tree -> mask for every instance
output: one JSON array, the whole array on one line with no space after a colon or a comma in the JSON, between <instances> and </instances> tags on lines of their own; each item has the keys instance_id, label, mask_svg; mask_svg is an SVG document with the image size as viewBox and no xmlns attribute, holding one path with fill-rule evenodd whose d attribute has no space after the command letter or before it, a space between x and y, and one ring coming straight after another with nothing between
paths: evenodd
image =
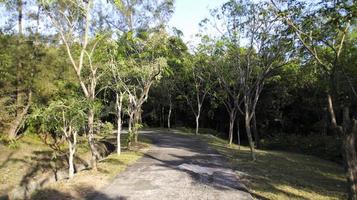
<instances>
[{"instance_id":1,"label":"tree","mask_svg":"<svg viewBox=\"0 0 357 200\"><path fill-rule=\"evenodd\" d=\"M47 134L52 133L56 137L60 138L64 137L67 143L68 147L68 151L69 179L73 178L75 170L74 161L74 156L76 152L77 144L77 138L79 131L83 130L83 124L85 124L86 118L86 111L87 109L85 100L80 100L73 98L65 99L50 102L49 107L43 108L39 108L33 112L31 117L32 121L36 121L40 123L41 128L41 132Z\"/></svg>"},{"instance_id":2,"label":"tree","mask_svg":"<svg viewBox=\"0 0 357 200\"><path fill-rule=\"evenodd\" d=\"M115 105L117 121L117 154L121 154L121 139L122 123L123 115L122 117L123 109L123 101L126 94L125 90L124 85L127 84L127 79L124 72L123 68L124 68L122 61L123 60L117 59L118 53L117 55L116 49L118 48L115 44L114 47L110 48L110 53L111 58L107 64L106 65L108 69L107 68L108 83L106 83L105 87L108 87L114 92L115 96Z\"/></svg>"},{"instance_id":3,"label":"tree","mask_svg":"<svg viewBox=\"0 0 357 200\"><path fill-rule=\"evenodd\" d=\"M351 29L350 28L357 15L356 7L354 1L329 1L313 2L309 4L300 1L294 2L289 2L288 8L283 2L271 1L271 5L277 17L288 26L289 30L296 37L297 45L307 53L317 64L322 70L325 77L328 82L326 89L327 106L330 116L330 123L335 133L344 138L343 153L348 174L347 179L350 185L349 190L349 199L357 199L357 156L355 144L354 128L356 125L354 121L350 119L350 111L349 107L351 99L348 94L344 94L345 98L339 101L337 97L339 92L337 88L340 84L339 74L343 74L344 78L349 78L344 71L343 60L346 44L346 39ZM343 115L342 120L342 124L338 126L335 109L335 100L342 109ZM312 11L306 8L311 7L317 8ZM353 86L349 89L354 90Z\"/></svg>"},{"instance_id":4,"label":"tree","mask_svg":"<svg viewBox=\"0 0 357 200\"><path fill-rule=\"evenodd\" d=\"M235 47L229 44L226 45L227 41L218 42L222 45L221 49L229 49L227 50L223 50L217 59L217 63L215 65L215 72L218 77L218 81L220 89L215 92L214 96L222 102L226 109L228 113L229 117L229 144L231 145L233 142L233 136L234 126L236 119L237 114L239 110L240 102L240 97L242 92L240 84L238 79L236 78L240 76L235 60L238 58L234 57L238 54L235 51ZM237 125L239 124L237 119ZM239 130L237 132L239 135ZM239 127L237 126L237 130Z\"/></svg>"},{"instance_id":5,"label":"tree","mask_svg":"<svg viewBox=\"0 0 357 200\"><path fill-rule=\"evenodd\" d=\"M202 110L203 104L207 96L211 90L213 86L212 73L212 66L208 53L209 49L208 46L201 45L195 55L188 56L185 61L184 67L176 77L181 84L177 90L180 94L180 97L185 99L186 103L190 108L195 117L195 125L196 123L195 132L196 136L199 132L199 122ZM204 40L209 38L205 37Z\"/></svg>"},{"instance_id":6,"label":"tree","mask_svg":"<svg viewBox=\"0 0 357 200\"><path fill-rule=\"evenodd\" d=\"M92 61L93 55L98 44L102 37L95 38L91 44L90 41L90 30L92 26L91 15L93 0L87 1L42 1L43 7L53 26L56 28L65 47L68 57L77 77L77 79L85 96L89 102L94 102L96 97L96 88L98 80L98 65L94 65ZM99 158L99 154L96 150L94 136L94 119L95 115L94 108L88 109L88 142L92 153L91 166L95 171L97 167L96 163ZM84 73L85 70L89 73Z\"/></svg>"},{"instance_id":7,"label":"tree","mask_svg":"<svg viewBox=\"0 0 357 200\"><path fill-rule=\"evenodd\" d=\"M24 25L25 17L24 19L25 14L30 15L34 12L32 7L34 6L32 2L25 2L22 0L10 0L5 2L1 2L5 7L10 16L13 11L16 18L16 26L12 27L13 24L9 23L10 27L6 27L3 31L13 37L8 37L8 41L2 44L6 46L13 51L11 56L14 60L10 63L6 63L8 66L3 66L12 77L10 81L11 86L14 86L14 90L10 92L13 93L11 99L4 99L8 105L10 101L15 110L14 116L11 116L12 119L9 127L6 127L7 137L10 139L16 139L20 130L23 126L26 117L33 100L33 92L30 84L33 82L35 73L38 69L34 66L29 65L30 61L33 65L40 58L39 54L41 54L34 41L35 39L30 31L26 33L25 28L30 29L30 28ZM33 18L29 17L25 19L27 23L32 23ZM15 45L16 48L11 49L9 45ZM8 69L8 68L11 63L13 69ZM8 52L3 52L4 56ZM11 16L8 20L11 21Z\"/></svg>"},{"instance_id":8,"label":"tree","mask_svg":"<svg viewBox=\"0 0 357 200\"><path fill-rule=\"evenodd\" d=\"M128 114L129 116L129 131L133 136L136 143L138 139L138 131L141 121L142 106L147 100L151 86L157 81L160 80L162 72L167 68L167 62L165 58L166 52L166 34L161 31L148 32L144 31L136 34L135 36L133 32L131 32L122 36L119 42L117 59L117 63L121 63L121 71L122 75L119 77L121 84L128 96L129 102Z\"/></svg>"},{"instance_id":9,"label":"tree","mask_svg":"<svg viewBox=\"0 0 357 200\"><path fill-rule=\"evenodd\" d=\"M251 128L253 119L253 130L256 130L255 112L258 101L266 79L271 76L272 70L280 67L285 64L287 58L286 53L289 49L289 45L287 45L285 35L278 34L281 26L267 8L268 4L262 3L242 2L230 1L223 5L221 14L218 17L224 16L228 19L226 36L224 36L232 45L235 53L236 59L231 59L234 63L239 82L237 85L241 88L242 96L241 100L243 104L243 109L240 108L240 102L236 101L238 103L237 108L245 116L245 127L251 151L252 159L255 160L254 146ZM256 144L259 148L259 135L257 131L253 131ZM247 41L243 45L240 43L241 38Z\"/></svg>"}]
</instances>

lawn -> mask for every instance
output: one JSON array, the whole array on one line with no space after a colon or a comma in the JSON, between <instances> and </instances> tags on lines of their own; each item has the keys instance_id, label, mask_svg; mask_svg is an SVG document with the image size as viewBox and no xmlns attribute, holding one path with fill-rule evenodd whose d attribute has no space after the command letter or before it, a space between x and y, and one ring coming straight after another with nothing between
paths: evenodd
<instances>
[{"instance_id":1,"label":"lawn","mask_svg":"<svg viewBox=\"0 0 357 200\"><path fill-rule=\"evenodd\" d=\"M15 145L6 146L0 144L0 199L7 199L7 193L16 187L35 177L53 169L55 165L56 160L53 156L53 151L41 141L39 137L35 135L26 135L17 141ZM49 199L52 195L55 200L63 196L63 199L82 199L91 193L108 183L119 173L142 156L144 152L148 149L150 141L146 140L141 140L143 141L133 145L129 150L125 148L122 149L122 154L118 155L114 152L110 155L102 160L98 164L98 171L87 170L81 171L71 180L66 179L55 182L34 193L32 199ZM90 153L84 138L79 138L78 155L81 159L89 160ZM121 141L125 142L125 133ZM109 140L115 140L115 138L109 138ZM61 166L66 168L66 166L62 165Z\"/></svg>"},{"instance_id":2,"label":"lawn","mask_svg":"<svg viewBox=\"0 0 357 200\"><path fill-rule=\"evenodd\" d=\"M343 167L335 163L311 156L280 151L276 151L256 150L257 161L253 162L251 160L249 147L243 146L239 147L236 145L229 146L225 140L219 138L209 134L202 134L194 137L197 137L207 142L212 147L228 158L232 168L238 171L238 175L250 190L251 194L258 199L272 199L276 200L297 199L330 200L335 199L347 199L347 185ZM180 133L188 134L183 132Z\"/></svg>"}]
</instances>

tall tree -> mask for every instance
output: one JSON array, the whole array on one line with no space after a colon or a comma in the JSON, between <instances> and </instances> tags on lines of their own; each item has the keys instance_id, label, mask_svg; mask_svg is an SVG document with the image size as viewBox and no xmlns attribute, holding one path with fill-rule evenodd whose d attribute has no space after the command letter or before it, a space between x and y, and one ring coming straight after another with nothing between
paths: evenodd
<instances>
[{"instance_id":1,"label":"tall tree","mask_svg":"<svg viewBox=\"0 0 357 200\"><path fill-rule=\"evenodd\" d=\"M340 73L346 79L350 78L344 72L344 56L346 44L346 40L351 30L351 24L355 21L357 14L357 9L354 1L347 1L325 1L311 2L307 3L302 1L290 2L271 1L271 5L277 17L288 26L290 32L294 34L297 46L304 50L309 57L306 59L312 59L316 61L328 83L326 89L326 98L327 108L330 115L330 123L335 133L344 138L343 151L348 176L347 179L350 185L349 190L349 199L357 199L357 154L355 144L355 133L356 122L350 119L351 114L349 107L351 98L349 94L344 94L344 98L340 100L339 90L337 87L341 84ZM339 126L336 114L336 108L342 108L342 122ZM311 11L310 7L316 8ZM353 86L349 88L354 91Z\"/></svg>"},{"instance_id":2,"label":"tall tree","mask_svg":"<svg viewBox=\"0 0 357 200\"><path fill-rule=\"evenodd\" d=\"M199 47L197 52L193 55L189 56L185 62L185 67L182 69L181 74L177 74L176 76L182 84L178 90L181 95L179 96L183 97L190 108L195 117L195 125L196 123L195 132L196 136L199 132L199 123L203 104L207 96L211 90L214 84L212 71L212 64L209 56L210 50L209 46L205 43ZM208 37L204 37L203 40L208 40Z\"/></svg>"},{"instance_id":3,"label":"tall tree","mask_svg":"<svg viewBox=\"0 0 357 200\"><path fill-rule=\"evenodd\" d=\"M92 19L92 14L93 0L83 1L68 1L41 1L44 9L52 24L56 29L66 49L67 54L78 81L85 96L89 102L95 102L96 89L98 78L97 70L99 66L93 65L92 59L96 48L100 40L96 39L90 44L90 30L93 24ZM97 161L100 157L95 145L94 134L94 124L95 110L93 106L88 112L88 142L92 153L91 166L95 171L97 168ZM85 70L89 73L84 73Z\"/></svg>"},{"instance_id":4,"label":"tall tree","mask_svg":"<svg viewBox=\"0 0 357 200\"><path fill-rule=\"evenodd\" d=\"M142 106L147 100L152 85L157 81L161 79L161 73L167 68L167 62L165 58L167 47L167 38L166 33L159 31L149 32L143 31L135 35L132 31L122 36L119 42L118 59L120 60L122 69L121 71L122 75L119 77L123 87L129 98L129 132L133 134L134 140L137 143L138 135L138 131L141 121Z\"/></svg>"}]
</instances>

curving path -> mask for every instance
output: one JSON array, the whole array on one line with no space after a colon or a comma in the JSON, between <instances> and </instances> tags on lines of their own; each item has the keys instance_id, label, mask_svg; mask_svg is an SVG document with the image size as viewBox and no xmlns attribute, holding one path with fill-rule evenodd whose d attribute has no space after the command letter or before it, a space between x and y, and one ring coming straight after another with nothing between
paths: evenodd
<instances>
[{"instance_id":1,"label":"curving path","mask_svg":"<svg viewBox=\"0 0 357 200\"><path fill-rule=\"evenodd\" d=\"M201 141L192 137L159 131L142 131L141 136L146 137L152 140L153 144L149 151L137 162L118 175L110 185L93 195L91 199L106 200L158 200L162 199L167 200L185 200L189 199L196 200L200 199L219 200L229 199L240 200L248 200L253 199L244 186L237 178L233 170L229 169L226 159L214 150L208 147L208 145Z\"/></svg>"}]
</instances>

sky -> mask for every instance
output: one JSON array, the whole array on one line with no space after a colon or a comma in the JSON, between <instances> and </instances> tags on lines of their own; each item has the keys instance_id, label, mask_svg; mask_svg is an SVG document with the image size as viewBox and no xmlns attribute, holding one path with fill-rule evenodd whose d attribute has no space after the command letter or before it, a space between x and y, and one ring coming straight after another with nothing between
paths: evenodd
<instances>
[{"instance_id":1,"label":"sky","mask_svg":"<svg viewBox=\"0 0 357 200\"><path fill-rule=\"evenodd\" d=\"M193 45L198 43L197 38L193 37L199 32L199 25L200 21L210 16L209 9L217 8L228 0L175 0L175 11L169 23L169 27L175 27L183 32L184 35L183 40L192 44Z\"/></svg>"},{"instance_id":2,"label":"sky","mask_svg":"<svg viewBox=\"0 0 357 200\"><path fill-rule=\"evenodd\" d=\"M189 46L195 46L199 43L199 39L194 36L199 32L199 23L204 19L210 16L209 10L219 7L228 0L175 0L175 10L173 15L169 22L169 27L174 27L182 31L184 35L183 40L188 43ZM6 12L3 12L5 8L2 6L0 6L0 26L4 25L10 16L6 16Z\"/></svg>"}]
</instances>

